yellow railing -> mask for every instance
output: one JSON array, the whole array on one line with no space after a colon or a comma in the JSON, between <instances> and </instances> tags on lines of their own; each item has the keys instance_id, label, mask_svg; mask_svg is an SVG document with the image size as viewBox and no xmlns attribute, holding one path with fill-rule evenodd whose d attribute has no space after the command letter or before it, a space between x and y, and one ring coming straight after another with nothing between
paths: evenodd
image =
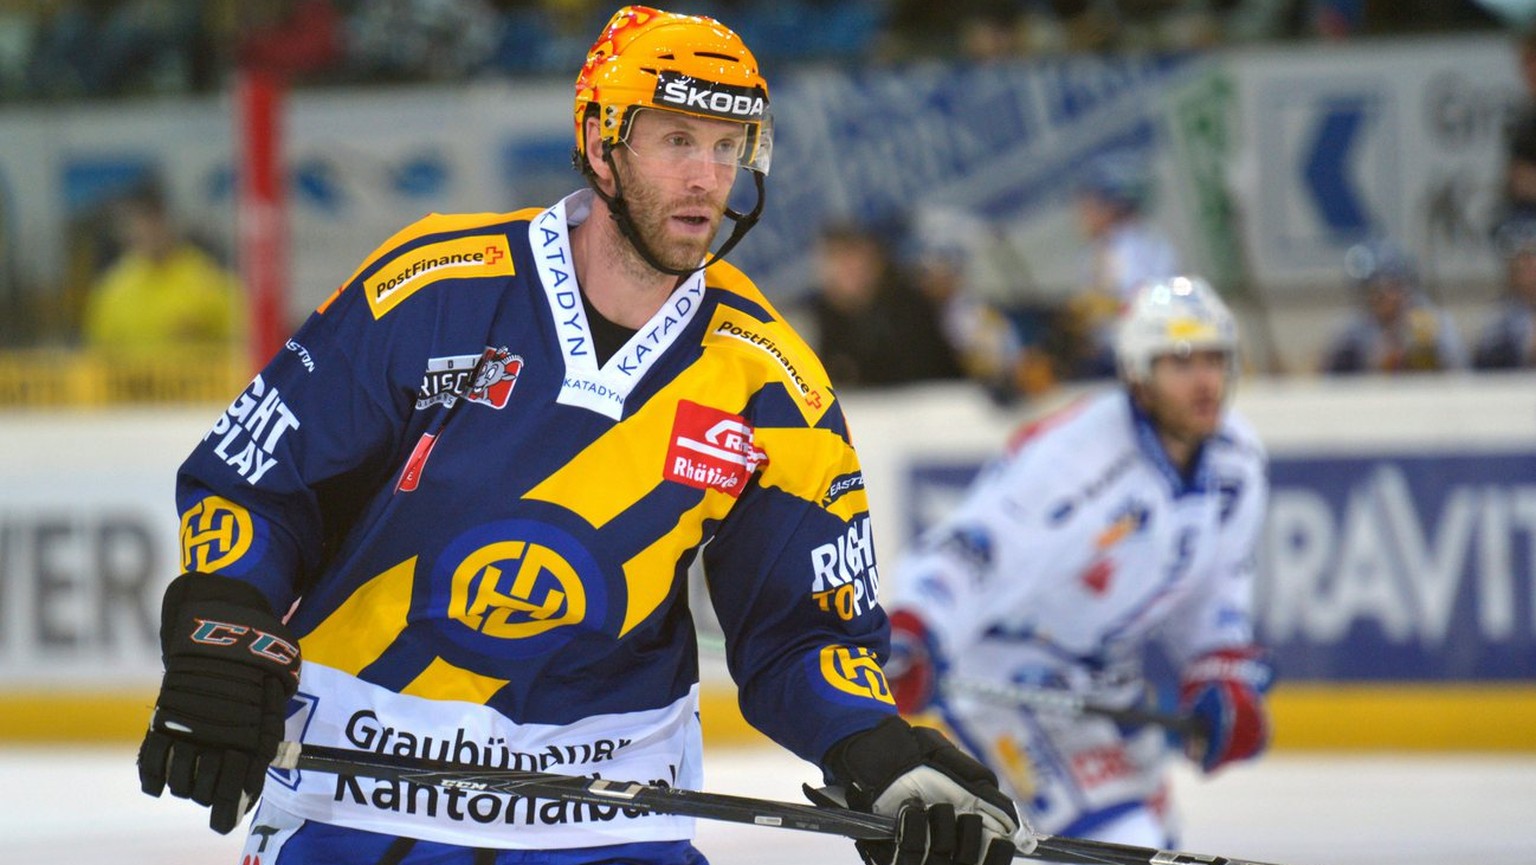
<instances>
[{"instance_id":1,"label":"yellow railing","mask_svg":"<svg viewBox=\"0 0 1536 865\"><path fill-rule=\"evenodd\" d=\"M253 373L248 358L242 353L219 350L182 350L172 353L130 357L80 350L54 349L31 349L0 352L0 408L71 407L95 407L130 404L227 403L245 385Z\"/></svg>"}]
</instances>

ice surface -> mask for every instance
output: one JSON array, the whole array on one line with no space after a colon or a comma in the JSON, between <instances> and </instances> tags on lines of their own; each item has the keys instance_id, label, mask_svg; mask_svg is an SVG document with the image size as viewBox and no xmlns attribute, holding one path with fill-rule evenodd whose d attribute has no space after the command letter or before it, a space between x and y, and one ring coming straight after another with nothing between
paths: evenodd
<instances>
[{"instance_id":1,"label":"ice surface","mask_svg":"<svg viewBox=\"0 0 1536 865\"><path fill-rule=\"evenodd\" d=\"M1202 780L1182 771L1175 779L1177 801L1186 826L1184 849L1293 865L1536 865L1536 755L1282 754ZM221 837L206 828L205 811L181 799L152 799L139 792L131 749L75 746L67 748L0 748L0 822L7 865L110 862L116 865L238 865L241 836ZM697 842L715 865L858 865L850 841L815 834L702 821ZM813 768L782 751L752 749L710 752L706 760L708 790L801 802L800 783L819 781Z\"/></svg>"}]
</instances>

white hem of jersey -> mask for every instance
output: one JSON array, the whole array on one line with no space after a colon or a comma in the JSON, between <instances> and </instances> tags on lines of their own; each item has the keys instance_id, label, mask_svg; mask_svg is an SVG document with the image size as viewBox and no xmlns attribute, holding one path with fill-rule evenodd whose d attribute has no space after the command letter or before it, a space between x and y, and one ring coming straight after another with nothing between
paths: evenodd
<instances>
[{"instance_id":1,"label":"white hem of jersey","mask_svg":"<svg viewBox=\"0 0 1536 865\"><path fill-rule=\"evenodd\" d=\"M287 721L286 738L320 745L489 766L647 782L696 789L702 784L702 737L698 717L698 684L672 704L654 709L590 716L565 725L515 723L489 706L468 702L436 700L399 694L324 665L305 663L295 711ZM268 771L264 798L282 811L323 823L456 845L510 849L563 849L638 842L688 840L694 836L694 819L667 815L626 816L621 808L440 788L307 771Z\"/></svg>"},{"instance_id":2,"label":"white hem of jersey","mask_svg":"<svg viewBox=\"0 0 1536 865\"><path fill-rule=\"evenodd\" d=\"M621 419L626 399L647 370L670 347L700 308L704 289L702 270L684 279L652 317L600 369L597 365L593 339L576 279L567 226L583 222L591 213L592 190L586 189L572 193L531 220L528 235L565 364L562 386L556 402L587 409L615 420Z\"/></svg>"}]
</instances>

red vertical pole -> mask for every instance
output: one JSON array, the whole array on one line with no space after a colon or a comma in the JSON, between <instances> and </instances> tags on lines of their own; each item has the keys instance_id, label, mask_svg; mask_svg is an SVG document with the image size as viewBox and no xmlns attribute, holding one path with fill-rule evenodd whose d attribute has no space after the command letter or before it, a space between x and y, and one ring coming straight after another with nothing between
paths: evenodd
<instances>
[{"instance_id":1,"label":"red vertical pole","mask_svg":"<svg viewBox=\"0 0 1536 865\"><path fill-rule=\"evenodd\" d=\"M288 292L289 274L288 239L282 166L282 134L283 84L277 74L257 69L240 70L235 91L239 161L236 172L237 183L238 266L249 300L251 358L258 370L277 352L288 336Z\"/></svg>"}]
</instances>

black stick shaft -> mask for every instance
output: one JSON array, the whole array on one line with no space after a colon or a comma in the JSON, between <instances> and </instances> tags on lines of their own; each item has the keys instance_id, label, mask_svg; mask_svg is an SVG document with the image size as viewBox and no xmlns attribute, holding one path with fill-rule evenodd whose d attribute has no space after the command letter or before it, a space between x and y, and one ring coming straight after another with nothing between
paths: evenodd
<instances>
[{"instance_id":1,"label":"black stick shaft","mask_svg":"<svg viewBox=\"0 0 1536 865\"><path fill-rule=\"evenodd\" d=\"M895 838L896 820L890 817L842 808L807 805L597 778L484 767L284 741L271 767L389 780L475 792L487 792L636 809L642 811L836 835L856 840L882 840ZM1104 865L1264 865L1255 862L1112 843L1042 835L1034 852L1016 856L1071 863L1100 863Z\"/></svg>"},{"instance_id":2,"label":"black stick shaft","mask_svg":"<svg viewBox=\"0 0 1536 865\"><path fill-rule=\"evenodd\" d=\"M823 833L863 840L893 837L895 824L893 818L843 809L826 808L589 777L490 768L297 743L285 743L272 766L397 781L477 792L490 792L644 810L652 812Z\"/></svg>"}]
</instances>

